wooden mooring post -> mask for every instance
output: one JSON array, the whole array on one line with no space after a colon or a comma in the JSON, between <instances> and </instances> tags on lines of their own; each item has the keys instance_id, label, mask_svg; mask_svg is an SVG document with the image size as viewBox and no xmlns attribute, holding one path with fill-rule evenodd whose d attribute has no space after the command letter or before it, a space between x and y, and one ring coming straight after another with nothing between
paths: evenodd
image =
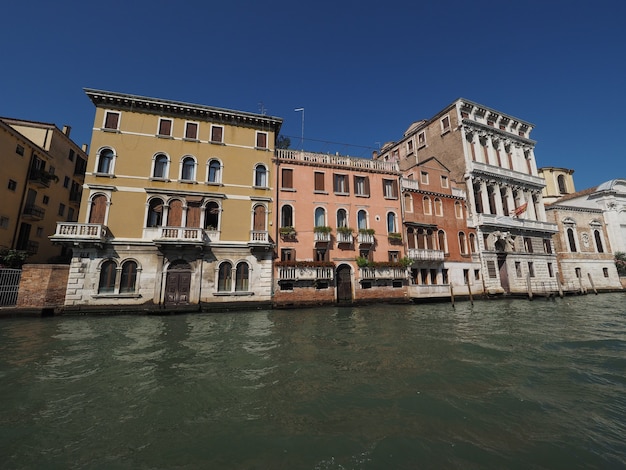
<instances>
[{"instance_id":1,"label":"wooden mooring post","mask_svg":"<svg viewBox=\"0 0 626 470\"><path fill-rule=\"evenodd\" d=\"M528 294L529 300L533 300L533 295L531 281L530 276L530 272L527 276L527 280Z\"/></svg>"},{"instance_id":2,"label":"wooden mooring post","mask_svg":"<svg viewBox=\"0 0 626 470\"><path fill-rule=\"evenodd\" d=\"M596 295L598 294L597 289L595 287L594 283L592 279L591 273L586 273L588 274L588 278L590 283L593 290Z\"/></svg>"},{"instance_id":3,"label":"wooden mooring post","mask_svg":"<svg viewBox=\"0 0 626 470\"><path fill-rule=\"evenodd\" d=\"M450 296L452 307L455 308L455 305L454 292L452 283L450 283Z\"/></svg>"},{"instance_id":4,"label":"wooden mooring post","mask_svg":"<svg viewBox=\"0 0 626 470\"><path fill-rule=\"evenodd\" d=\"M471 305L473 306L473 297L472 293L469 278L469 274L466 281L468 289L469 297Z\"/></svg>"}]
</instances>

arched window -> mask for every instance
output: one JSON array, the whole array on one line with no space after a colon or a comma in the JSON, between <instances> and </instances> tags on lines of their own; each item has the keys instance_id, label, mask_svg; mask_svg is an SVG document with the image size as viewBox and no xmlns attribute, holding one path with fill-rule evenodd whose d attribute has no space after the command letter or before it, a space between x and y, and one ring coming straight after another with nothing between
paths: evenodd
<instances>
[{"instance_id":1,"label":"arched window","mask_svg":"<svg viewBox=\"0 0 626 470\"><path fill-rule=\"evenodd\" d=\"M194 158L190 156L183 157L181 164L181 180L190 181L195 181L195 175L196 163Z\"/></svg>"},{"instance_id":2,"label":"arched window","mask_svg":"<svg viewBox=\"0 0 626 470\"><path fill-rule=\"evenodd\" d=\"M337 210L337 227L346 227L348 226L347 213L345 209L342 208Z\"/></svg>"},{"instance_id":3,"label":"arched window","mask_svg":"<svg viewBox=\"0 0 626 470\"><path fill-rule=\"evenodd\" d=\"M154 198L149 201L148 215L146 223L146 227L156 227L162 225L163 209L163 201L159 198Z\"/></svg>"},{"instance_id":4,"label":"arched window","mask_svg":"<svg viewBox=\"0 0 626 470\"><path fill-rule=\"evenodd\" d=\"M258 164L255 168L254 181L254 185L258 187L267 187L267 168L262 164Z\"/></svg>"},{"instance_id":5,"label":"arched window","mask_svg":"<svg viewBox=\"0 0 626 470\"><path fill-rule=\"evenodd\" d=\"M214 201L210 201L206 204L205 209L204 228L207 230L218 230L219 225L220 213L220 209L218 204Z\"/></svg>"},{"instance_id":6,"label":"arched window","mask_svg":"<svg viewBox=\"0 0 626 470\"><path fill-rule=\"evenodd\" d=\"M245 262L241 262L237 264L236 274L235 291L248 291L249 281L249 265Z\"/></svg>"},{"instance_id":7,"label":"arched window","mask_svg":"<svg viewBox=\"0 0 626 470\"><path fill-rule=\"evenodd\" d=\"M357 219L358 229L367 229L367 214L365 210L359 210L357 214Z\"/></svg>"},{"instance_id":8,"label":"arched window","mask_svg":"<svg viewBox=\"0 0 626 470\"><path fill-rule=\"evenodd\" d=\"M324 208L320 207L319 207L315 209L315 227L322 227L326 225L326 213Z\"/></svg>"},{"instance_id":9,"label":"arched window","mask_svg":"<svg viewBox=\"0 0 626 470\"><path fill-rule=\"evenodd\" d=\"M221 183L221 165L220 161L216 159L211 159L208 165L208 176L207 181L210 183Z\"/></svg>"},{"instance_id":10,"label":"arched window","mask_svg":"<svg viewBox=\"0 0 626 470\"><path fill-rule=\"evenodd\" d=\"M105 220L106 211L107 205L107 197L102 194L97 194L99 195L94 195L91 201L89 217L89 223L98 224L104 224Z\"/></svg>"},{"instance_id":11,"label":"arched window","mask_svg":"<svg viewBox=\"0 0 626 470\"><path fill-rule=\"evenodd\" d=\"M418 228L417 231L417 248L420 249L425 249L427 248L426 237L426 233L424 229L422 228Z\"/></svg>"},{"instance_id":12,"label":"arched window","mask_svg":"<svg viewBox=\"0 0 626 470\"><path fill-rule=\"evenodd\" d=\"M112 260L108 260L101 265L100 272L98 293L113 293L115 288L116 268L116 263Z\"/></svg>"},{"instance_id":13,"label":"arched window","mask_svg":"<svg viewBox=\"0 0 626 470\"><path fill-rule=\"evenodd\" d=\"M458 219L462 219L463 217L463 208L461 202L457 201L455 203L455 217Z\"/></svg>"},{"instance_id":14,"label":"arched window","mask_svg":"<svg viewBox=\"0 0 626 470\"><path fill-rule=\"evenodd\" d=\"M596 249L598 253L602 253L604 252L600 231L598 230L593 230L596 247Z\"/></svg>"},{"instance_id":15,"label":"arched window","mask_svg":"<svg viewBox=\"0 0 626 470\"><path fill-rule=\"evenodd\" d=\"M428 196L424 196L423 199L423 210L424 214L429 215L432 213L431 201L429 197Z\"/></svg>"},{"instance_id":16,"label":"arched window","mask_svg":"<svg viewBox=\"0 0 626 470\"><path fill-rule=\"evenodd\" d=\"M225 261L220 265L218 275L218 291L223 292L230 292L232 289L232 263Z\"/></svg>"},{"instance_id":17,"label":"arched window","mask_svg":"<svg viewBox=\"0 0 626 470\"><path fill-rule=\"evenodd\" d=\"M169 161L168 156L162 153L158 153L154 158L154 162L153 177L155 178L164 179L168 177L168 165Z\"/></svg>"},{"instance_id":18,"label":"arched window","mask_svg":"<svg viewBox=\"0 0 626 470\"><path fill-rule=\"evenodd\" d=\"M476 244L476 237L474 233L470 233L469 236L469 248L471 253L476 253L477 249Z\"/></svg>"},{"instance_id":19,"label":"arched window","mask_svg":"<svg viewBox=\"0 0 626 470\"><path fill-rule=\"evenodd\" d=\"M466 240L466 236L464 232L459 232L458 237L459 237L459 241L460 253L462 254L466 254L467 252Z\"/></svg>"},{"instance_id":20,"label":"arched window","mask_svg":"<svg viewBox=\"0 0 626 470\"><path fill-rule=\"evenodd\" d=\"M387 227L388 233L396 233L398 232L397 225L396 214L390 211L387 215Z\"/></svg>"},{"instance_id":21,"label":"arched window","mask_svg":"<svg viewBox=\"0 0 626 470\"><path fill-rule=\"evenodd\" d=\"M568 228L567 230L567 234L570 252L577 252L577 248L576 245L574 232L573 228Z\"/></svg>"},{"instance_id":22,"label":"arched window","mask_svg":"<svg viewBox=\"0 0 626 470\"><path fill-rule=\"evenodd\" d=\"M434 203L435 215L438 216L443 216L443 208L441 199L437 198L435 198Z\"/></svg>"},{"instance_id":23,"label":"arched window","mask_svg":"<svg viewBox=\"0 0 626 470\"><path fill-rule=\"evenodd\" d=\"M281 209L281 223L280 227L292 227L294 226L293 215L293 207L290 205L283 205Z\"/></svg>"},{"instance_id":24,"label":"arched window","mask_svg":"<svg viewBox=\"0 0 626 470\"><path fill-rule=\"evenodd\" d=\"M448 251L447 246L447 242L445 233L443 230L439 230L438 233L438 240L439 250L444 251L446 254Z\"/></svg>"},{"instance_id":25,"label":"arched window","mask_svg":"<svg viewBox=\"0 0 626 470\"><path fill-rule=\"evenodd\" d=\"M413 212L413 201L411 193L405 193L404 196L405 206L405 210L408 212Z\"/></svg>"},{"instance_id":26,"label":"arched window","mask_svg":"<svg viewBox=\"0 0 626 470\"><path fill-rule=\"evenodd\" d=\"M561 194L567 194L567 190L566 183L564 175L558 175L557 180L559 192Z\"/></svg>"},{"instance_id":27,"label":"arched window","mask_svg":"<svg viewBox=\"0 0 626 470\"><path fill-rule=\"evenodd\" d=\"M415 249L416 247L416 238L415 229L412 227L408 227L407 230L407 244L409 249Z\"/></svg>"},{"instance_id":28,"label":"arched window","mask_svg":"<svg viewBox=\"0 0 626 470\"><path fill-rule=\"evenodd\" d=\"M113 170L113 166L114 154L113 150L109 148L104 148L99 150L98 156L98 160L96 172L104 174L111 174Z\"/></svg>"},{"instance_id":29,"label":"arched window","mask_svg":"<svg viewBox=\"0 0 626 470\"><path fill-rule=\"evenodd\" d=\"M127 261L122 264L121 278L120 285L120 293L130 293L135 292L136 287L137 269L137 262L130 260L132 261Z\"/></svg>"}]
</instances>

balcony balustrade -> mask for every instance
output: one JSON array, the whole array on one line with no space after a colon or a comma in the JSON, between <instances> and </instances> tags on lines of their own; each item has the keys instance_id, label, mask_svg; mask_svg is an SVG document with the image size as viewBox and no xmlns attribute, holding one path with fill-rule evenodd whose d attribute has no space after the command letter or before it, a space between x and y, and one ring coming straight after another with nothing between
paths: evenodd
<instances>
[{"instance_id":1,"label":"balcony balustrade","mask_svg":"<svg viewBox=\"0 0 626 470\"><path fill-rule=\"evenodd\" d=\"M401 180L401 184L403 189L415 190L419 190L419 183L417 180L413 179L406 178L402 178Z\"/></svg>"},{"instance_id":2,"label":"balcony balustrade","mask_svg":"<svg viewBox=\"0 0 626 470\"><path fill-rule=\"evenodd\" d=\"M373 234L365 233L359 233L358 236L358 243L361 245L373 245L375 241L374 236Z\"/></svg>"},{"instance_id":3,"label":"balcony balustrade","mask_svg":"<svg viewBox=\"0 0 626 470\"><path fill-rule=\"evenodd\" d=\"M342 244L352 244L354 238L352 233L350 232L338 232L337 235L337 243Z\"/></svg>"},{"instance_id":4,"label":"balcony balustrade","mask_svg":"<svg viewBox=\"0 0 626 470\"><path fill-rule=\"evenodd\" d=\"M408 256L411 260L416 261L443 261L445 255L442 250L426 249L408 248Z\"/></svg>"},{"instance_id":5,"label":"balcony balustrade","mask_svg":"<svg viewBox=\"0 0 626 470\"><path fill-rule=\"evenodd\" d=\"M250 244L257 244L261 245L270 244L269 232L264 230L252 230L250 233Z\"/></svg>"},{"instance_id":6,"label":"balcony balustrade","mask_svg":"<svg viewBox=\"0 0 626 470\"><path fill-rule=\"evenodd\" d=\"M40 187L45 188L49 188L51 179L59 179L45 170L40 169L36 168L32 168L29 174L29 180L34 184Z\"/></svg>"},{"instance_id":7,"label":"balcony balustrade","mask_svg":"<svg viewBox=\"0 0 626 470\"><path fill-rule=\"evenodd\" d=\"M396 267L359 267L359 275L360 279L365 280L388 279L406 279L408 276L408 272L406 268Z\"/></svg>"},{"instance_id":8,"label":"balcony balustrade","mask_svg":"<svg viewBox=\"0 0 626 470\"><path fill-rule=\"evenodd\" d=\"M314 232L314 241L317 243L329 243L331 239L331 235L330 232Z\"/></svg>"},{"instance_id":9,"label":"balcony balustrade","mask_svg":"<svg viewBox=\"0 0 626 470\"><path fill-rule=\"evenodd\" d=\"M399 172L398 162L388 162L380 160L375 160L353 157L301 151L285 149L276 149L276 156L279 160L288 161L296 161L352 168L374 170L379 170L393 172Z\"/></svg>"},{"instance_id":10,"label":"balcony balustrade","mask_svg":"<svg viewBox=\"0 0 626 470\"><path fill-rule=\"evenodd\" d=\"M527 219L491 214L476 214L477 225L484 225L508 228L514 228L530 230L535 230L545 232L558 233L558 229L557 224Z\"/></svg>"},{"instance_id":11,"label":"balcony balustrade","mask_svg":"<svg viewBox=\"0 0 626 470\"><path fill-rule=\"evenodd\" d=\"M27 205L26 205L23 212L25 216L29 216L32 219L38 220L42 220L44 218L45 214L45 209L39 206L33 204L29 204Z\"/></svg>"},{"instance_id":12,"label":"balcony balustrade","mask_svg":"<svg viewBox=\"0 0 626 470\"><path fill-rule=\"evenodd\" d=\"M286 266L278 266L278 274L279 280L287 281L310 280L327 280L329 281L333 279L334 269L333 267L308 267Z\"/></svg>"},{"instance_id":13,"label":"balcony balustrade","mask_svg":"<svg viewBox=\"0 0 626 470\"><path fill-rule=\"evenodd\" d=\"M543 178L525 173L504 168L480 162L472 162L472 171L474 172L496 177L510 184L519 183L541 189L545 186L545 181Z\"/></svg>"},{"instance_id":14,"label":"balcony balustrade","mask_svg":"<svg viewBox=\"0 0 626 470\"><path fill-rule=\"evenodd\" d=\"M81 223L59 222L58 221L55 234L49 238L53 241L58 242L89 243L90 242L101 243L108 237L108 230L106 226L102 224Z\"/></svg>"}]
</instances>

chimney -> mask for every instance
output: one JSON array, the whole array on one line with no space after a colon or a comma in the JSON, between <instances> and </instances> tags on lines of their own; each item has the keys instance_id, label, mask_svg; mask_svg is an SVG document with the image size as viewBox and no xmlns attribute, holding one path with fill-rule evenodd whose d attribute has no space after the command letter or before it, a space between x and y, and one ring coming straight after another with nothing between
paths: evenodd
<instances>
[{"instance_id":1,"label":"chimney","mask_svg":"<svg viewBox=\"0 0 626 470\"><path fill-rule=\"evenodd\" d=\"M64 125L62 129L63 134L64 134L69 138L71 130L71 126L65 125Z\"/></svg>"},{"instance_id":2,"label":"chimney","mask_svg":"<svg viewBox=\"0 0 626 470\"><path fill-rule=\"evenodd\" d=\"M378 156L378 152L377 151L373 151L372 154L372 159L375 160L376 160Z\"/></svg>"},{"instance_id":3,"label":"chimney","mask_svg":"<svg viewBox=\"0 0 626 470\"><path fill-rule=\"evenodd\" d=\"M88 153L88 144L82 144L82 148L81 146L82 151L86 154Z\"/></svg>"}]
</instances>

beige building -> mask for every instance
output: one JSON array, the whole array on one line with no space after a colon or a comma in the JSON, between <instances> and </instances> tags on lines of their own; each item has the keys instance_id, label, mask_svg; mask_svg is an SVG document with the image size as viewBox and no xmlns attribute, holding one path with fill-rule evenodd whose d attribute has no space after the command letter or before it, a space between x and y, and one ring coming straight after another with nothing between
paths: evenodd
<instances>
[{"instance_id":1,"label":"beige building","mask_svg":"<svg viewBox=\"0 0 626 470\"><path fill-rule=\"evenodd\" d=\"M31 255L25 260L29 263L43 263L69 261L70 254L65 247L55 245L47 238L55 233L57 221L78 221L80 198L87 161L86 148L81 148L70 139L70 128L66 126L61 131L53 124L0 117L0 162L2 166L0 192L0 249L11 249L27 251Z\"/></svg>"},{"instance_id":2,"label":"beige building","mask_svg":"<svg viewBox=\"0 0 626 470\"><path fill-rule=\"evenodd\" d=\"M538 173L545 181L546 185L542 191L543 199L544 204L551 204L561 197L576 193L573 176L574 170L570 169L554 167L543 167L538 169Z\"/></svg>"},{"instance_id":3,"label":"beige building","mask_svg":"<svg viewBox=\"0 0 626 470\"><path fill-rule=\"evenodd\" d=\"M258 303L271 301L273 240L269 233L273 210L272 161L275 139L282 123L280 119L263 115L155 98L87 89L86 93L96 107L91 147L91 158L85 182L80 224L58 224L54 240L75 247L67 289L66 306L80 307L116 304L129 307L146 306L186 306L191 304Z\"/></svg>"},{"instance_id":4,"label":"beige building","mask_svg":"<svg viewBox=\"0 0 626 470\"><path fill-rule=\"evenodd\" d=\"M419 163L433 156L450 170L450 177L466 189L468 210L468 226L476 231L483 281L486 292L493 294L522 294L529 291L542 292L556 291L556 259L551 238L558 228L555 224L547 221L542 196L545 181L538 174L534 153L535 142L529 137L534 126L526 121L465 99L459 99L429 119L415 122L407 130L399 141L385 144L378 158L390 161L398 161L405 174L412 172Z\"/></svg>"}]
</instances>

